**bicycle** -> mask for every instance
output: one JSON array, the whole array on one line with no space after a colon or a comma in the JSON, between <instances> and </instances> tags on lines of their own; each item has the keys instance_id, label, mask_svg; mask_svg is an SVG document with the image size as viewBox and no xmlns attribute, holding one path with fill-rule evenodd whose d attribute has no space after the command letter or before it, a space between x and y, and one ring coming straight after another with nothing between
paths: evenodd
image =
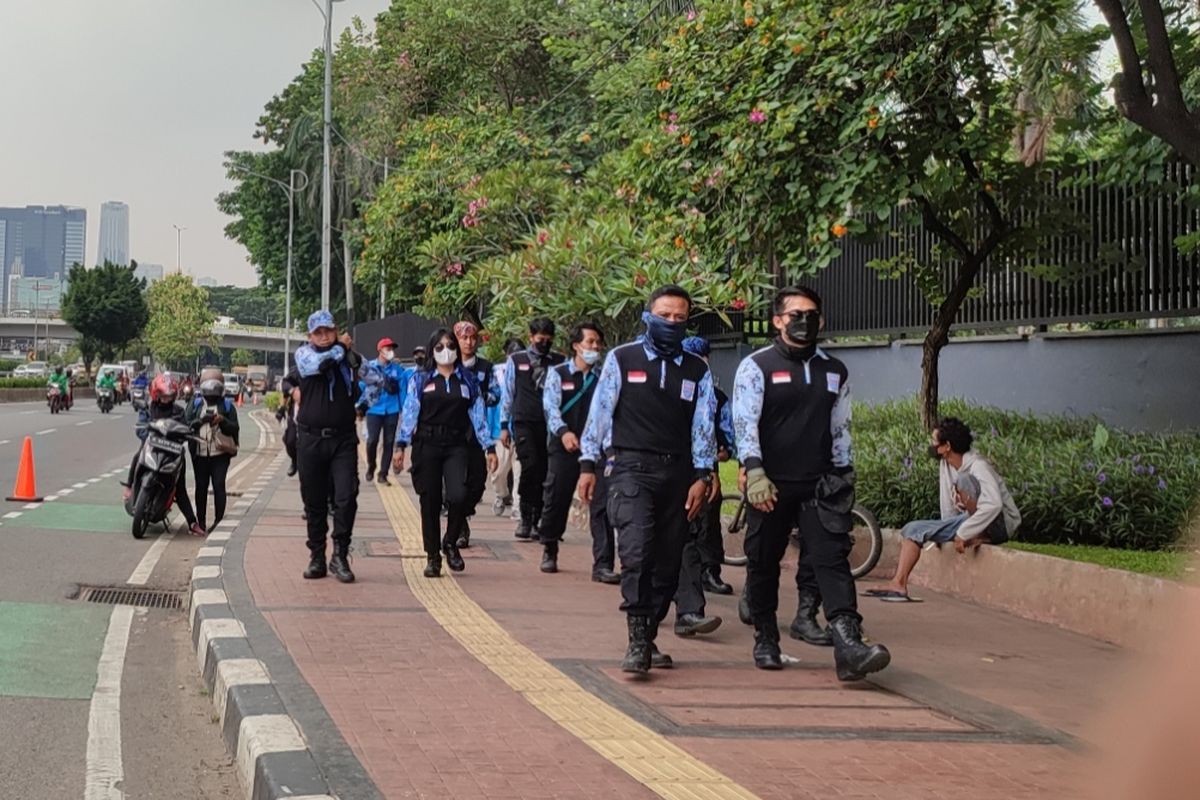
<instances>
[{"instance_id":1,"label":"bicycle","mask_svg":"<svg viewBox=\"0 0 1200 800\"><path fill-rule=\"evenodd\" d=\"M855 525L849 534L852 544L849 560L853 577L859 579L870 573L878 563L882 555L883 545L882 529L872 512L863 506L855 504L851 512ZM749 504L743 495L723 494L721 523L725 555L723 564L731 566L744 566L748 560L743 551L744 532ZM793 530L792 541L798 544L798 538ZM731 507L732 513L726 514Z\"/></svg>"}]
</instances>

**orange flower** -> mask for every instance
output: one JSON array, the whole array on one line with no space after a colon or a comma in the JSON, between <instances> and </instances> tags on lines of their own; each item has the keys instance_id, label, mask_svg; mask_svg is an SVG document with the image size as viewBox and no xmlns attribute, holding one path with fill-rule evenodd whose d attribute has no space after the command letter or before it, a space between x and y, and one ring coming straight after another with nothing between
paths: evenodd
<instances>
[{"instance_id":1,"label":"orange flower","mask_svg":"<svg viewBox=\"0 0 1200 800\"><path fill-rule=\"evenodd\" d=\"M681 138L681 144L685 147L689 146L692 141L692 137L688 134L684 134Z\"/></svg>"},{"instance_id":2,"label":"orange flower","mask_svg":"<svg viewBox=\"0 0 1200 800\"><path fill-rule=\"evenodd\" d=\"M847 229L845 225L841 223L835 223L831 228L831 232L835 237L840 238L844 237L847 233Z\"/></svg>"},{"instance_id":3,"label":"orange flower","mask_svg":"<svg viewBox=\"0 0 1200 800\"><path fill-rule=\"evenodd\" d=\"M805 49L805 45L801 43L797 43L791 47L792 54L797 55L801 54Z\"/></svg>"},{"instance_id":4,"label":"orange flower","mask_svg":"<svg viewBox=\"0 0 1200 800\"><path fill-rule=\"evenodd\" d=\"M656 89L661 92L664 92L670 89L672 84L669 80L663 79L656 85Z\"/></svg>"},{"instance_id":5,"label":"orange flower","mask_svg":"<svg viewBox=\"0 0 1200 800\"><path fill-rule=\"evenodd\" d=\"M751 16L746 16L744 20L745 27L754 27L757 23L756 17Z\"/></svg>"},{"instance_id":6,"label":"orange flower","mask_svg":"<svg viewBox=\"0 0 1200 800\"><path fill-rule=\"evenodd\" d=\"M984 186L985 191L990 193L994 190L993 184L987 182Z\"/></svg>"},{"instance_id":7,"label":"orange flower","mask_svg":"<svg viewBox=\"0 0 1200 800\"><path fill-rule=\"evenodd\" d=\"M761 45L769 45L772 39L770 34L764 34L760 40Z\"/></svg>"},{"instance_id":8,"label":"orange flower","mask_svg":"<svg viewBox=\"0 0 1200 800\"><path fill-rule=\"evenodd\" d=\"M877 128L879 122L878 117L872 116L867 121L867 125L869 129L873 129Z\"/></svg>"},{"instance_id":9,"label":"orange flower","mask_svg":"<svg viewBox=\"0 0 1200 800\"><path fill-rule=\"evenodd\" d=\"M674 244L676 248L683 249L686 245L686 243L682 236L676 236L674 240Z\"/></svg>"},{"instance_id":10,"label":"orange flower","mask_svg":"<svg viewBox=\"0 0 1200 800\"><path fill-rule=\"evenodd\" d=\"M580 141L585 144L590 143L592 139L591 133L584 132L580 137Z\"/></svg>"}]
</instances>

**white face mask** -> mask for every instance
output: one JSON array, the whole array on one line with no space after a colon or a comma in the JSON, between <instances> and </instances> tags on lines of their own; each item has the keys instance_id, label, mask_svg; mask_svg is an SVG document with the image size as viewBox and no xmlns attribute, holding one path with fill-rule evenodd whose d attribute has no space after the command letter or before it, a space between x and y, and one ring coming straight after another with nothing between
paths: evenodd
<instances>
[{"instance_id":1,"label":"white face mask","mask_svg":"<svg viewBox=\"0 0 1200 800\"><path fill-rule=\"evenodd\" d=\"M456 361L457 355L457 351L446 348L439 351L435 351L434 356L436 362L440 365L451 365Z\"/></svg>"},{"instance_id":2,"label":"white face mask","mask_svg":"<svg viewBox=\"0 0 1200 800\"><path fill-rule=\"evenodd\" d=\"M585 364L589 365L593 365L599 361L600 357L600 351L596 350L581 350L580 355Z\"/></svg>"},{"instance_id":3,"label":"white face mask","mask_svg":"<svg viewBox=\"0 0 1200 800\"><path fill-rule=\"evenodd\" d=\"M394 358L394 351L390 349L386 349L381 351L381 359L386 362L391 362Z\"/></svg>"}]
</instances>

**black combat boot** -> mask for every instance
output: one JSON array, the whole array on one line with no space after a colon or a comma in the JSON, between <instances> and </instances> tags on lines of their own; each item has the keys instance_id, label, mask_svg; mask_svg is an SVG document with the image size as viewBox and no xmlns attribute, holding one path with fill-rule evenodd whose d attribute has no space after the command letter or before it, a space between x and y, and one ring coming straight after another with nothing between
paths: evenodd
<instances>
[{"instance_id":1,"label":"black combat boot","mask_svg":"<svg viewBox=\"0 0 1200 800\"><path fill-rule=\"evenodd\" d=\"M747 591L744 588L739 598L738 605L738 612L739 620L745 625L753 625L753 621L750 610Z\"/></svg>"},{"instance_id":2,"label":"black combat boot","mask_svg":"<svg viewBox=\"0 0 1200 800\"><path fill-rule=\"evenodd\" d=\"M334 543L334 555L330 560L328 569L339 582L346 583L351 583L355 581L355 576L350 567L349 562L349 543Z\"/></svg>"},{"instance_id":3,"label":"black combat boot","mask_svg":"<svg viewBox=\"0 0 1200 800\"><path fill-rule=\"evenodd\" d=\"M323 547L321 551L311 551L310 562L303 574L304 579L318 579L326 577L327 573L324 551Z\"/></svg>"},{"instance_id":4,"label":"black combat boot","mask_svg":"<svg viewBox=\"0 0 1200 800\"><path fill-rule=\"evenodd\" d=\"M692 637L698 634L706 634L714 631L722 624L722 619L718 616L707 616L699 614L683 614L676 617L674 628L674 633L681 637Z\"/></svg>"},{"instance_id":5,"label":"black combat boot","mask_svg":"<svg viewBox=\"0 0 1200 800\"><path fill-rule=\"evenodd\" d=\"M457 539L457 546L461 549L466 549L470 547L470 539L471 533L469 523L469 518L464 518L462 522L462 526Z\"/></svg>"},{"instance_id":6,"label":"black combat boot","mask_svg":"<svg viewBox=\"0 0 1200 800\"><path fill-rule=\"evenodd\" d=\"M833 638L828 629L822 627L817 620L817 613L820 601L816 595L800 590L797 613L789 628L789 635L793 638L818 646L833 646Z\"/></svg>"},{"instance_id":7,"label":"black combat boot","mask_svg":"<svg viewBox=\"0 0 1200 800\"><path fill-rule=\"evenodd\" d=\"M710 567L702 571L701 576L701 583L704 591L715 594L725 595L729 595L733 594L733 587L721 579L717 568Z\"/></svg>"},{"instance_id":8,"label":"black combat boot","mask_svg":"<svg viewBox=\"0 0 1200 800\"><path fill-rule=\"evenodd\" d=\"M443 546L442 550L445 557L446 563L450 570L454 572L462 572L465 568L465 563L458 549L455 538L451 534L447 534L443 542Z\"/></svg>"},{"instance_id":9,"label":"black combat boot","mask_svg":"<svg viewBox=\"0 0 1200 800\"><path fill-rule=\"evenodd\" d=\"M674 666L672 657L660 651L656 644L659 623L652 620L650 624L649 632L650 650L650 665L652 669L670 669Z\"/></svg>"},{"instance_id":10,"label":"black combat boot","mask_svg":"<svg viewBox=\"0 0 1200 800\"><path fill-rule=\"evenodd\" d=\"M525 541L530 540L532 533L532 509L526 504L521 504L519 510L519 518L514 535L517 539Z\"/></svg>"},{"instance_id":11,"label":"black combat boot","mask_svg":"<svg viewBox=\"0 0 1200 800\"><path fill-rule=\"evenodd\" d=\"M635 615L627 615L629 641L627 651L621 665L622 672L638 674L645 674L651 669L651 647L650 634L651 618L647 616Z\"/></svg>"},{"instance_id":12,"label":"black combat boot","mask_svg":"<svg viewBox=\"0 0 1200 800\"><path fill-rule=\"evenodd\" d=\"M540 571L544 573L558 573L557 559L559 550L559 542L555 540L543 542L544 548L542 560L540 566Z\"/></svg>"},{"instance_id":13,"label":"black combat boot","mask_svg":"<svg viewBox=\"0 0 1200 800\"><path fill-rule=\"evenodd\" d=\"M440 555L436 556L427 556L427 564L423 573L425 578L433 578L440 577L441 574L442 560Z\"/></svg>"},{"instance_id":14,"label":"black combat boot","mask_svg":"<svg viewBox=\"0 0 1200 800\"><path fill-rule=\"evenodd\" d=\"M855 681L863 679L866 675L884 669L890 662L890 652L881 644L868 645L862 641L861 623L852 616L843 615L831 620L830 625L835 651L835 662L838 679L842 681Z\"/></svg>"},{"instance_id":15,"label":"black combat boot","mask_svg":"<svg viewBox=\"0 0 1200 800\"><path fill-rule=\"evenodd\" d=\"M753 656L756 668L766 670L779 670L783 668L783 662L779 644L780 636L776 619L772 616L762 618L755 621L755 640L753 650Z\"/></svg>"}]
</instances>

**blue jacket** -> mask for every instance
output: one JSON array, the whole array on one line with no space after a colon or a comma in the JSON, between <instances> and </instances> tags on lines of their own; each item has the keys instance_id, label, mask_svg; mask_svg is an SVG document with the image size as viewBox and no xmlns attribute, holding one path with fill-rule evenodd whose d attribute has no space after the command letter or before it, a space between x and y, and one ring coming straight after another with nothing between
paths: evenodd
<instances>
[{"instance_id":1,"label":"blue jacket","mask_svg":"<svg viewBox=\"0 0 1200 800\"><path fill-rule=\"evenodd\" d=\"M378 376L378 383L370 387L365 381L359 382L363 393L359 405L367 408L367 414L382 416L400 413L405 401L409 376L409 370L396 362L381 366L377 358L366 362L367 369ZM387 383L390 379L396 382L397 391L393 392L388 391Z\"/></svg>"}]
</instances>

